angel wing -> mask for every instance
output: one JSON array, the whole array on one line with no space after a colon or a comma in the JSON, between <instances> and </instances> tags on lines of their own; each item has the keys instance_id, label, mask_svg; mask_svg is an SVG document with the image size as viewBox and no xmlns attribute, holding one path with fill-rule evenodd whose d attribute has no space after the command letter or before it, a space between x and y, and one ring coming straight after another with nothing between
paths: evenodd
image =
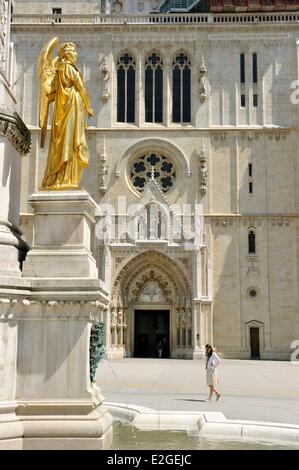
<instances>
[{"instance_id":1,"label":"angel wing","mask_svg":"<svg viewBox=\"0 0 299 470\"><path fill-rule=\"evenodd\" d=\"M53 60L53 51L58 42L58 38L56 37L50 40L45 44L40 53L38 63L38 70L39 92L39 125L41 129L41 148L43 148L45 144L47 126L49 107L49 100L48 96L51 92L52 83L55 76L55 63L57 59Z\"/></svg>"}]
</instances>

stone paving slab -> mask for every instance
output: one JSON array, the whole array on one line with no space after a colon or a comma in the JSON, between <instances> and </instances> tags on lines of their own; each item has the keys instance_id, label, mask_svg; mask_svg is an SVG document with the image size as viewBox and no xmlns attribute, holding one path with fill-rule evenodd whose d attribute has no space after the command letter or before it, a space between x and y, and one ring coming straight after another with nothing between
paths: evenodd
<instances>
[{"instance_id":1,"label":"stone paving slab","mask_svg":"<svg viewBox=\"0 0 299 470\"><path fill-rule=\"evenodd\" d=\"M155 359L134 359L102 360L99 365L97 373L97 382L100 386L105 397L109 401L128 403L153 408L157 410L198 411L216 411L221 412L229 419L246 419L299 424L299 367L288 362L280 361L223 360L219 368L219 390L223 397L217 402L204 402L209 392L205 380L205 370L203 361Z\"/></svg>"}]
</instances>

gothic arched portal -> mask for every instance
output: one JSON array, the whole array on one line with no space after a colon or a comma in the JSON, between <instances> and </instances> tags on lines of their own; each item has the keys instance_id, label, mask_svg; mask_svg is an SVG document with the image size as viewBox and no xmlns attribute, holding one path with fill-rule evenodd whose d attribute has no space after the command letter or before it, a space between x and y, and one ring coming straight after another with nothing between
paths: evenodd
<instances>
[{"instance_id":1,"label":"gothic arched portal","mask_svg":"<svg viewBox=\"0 0 299 470\"><path fill-rule=\"evenodd\" d=\"M110 307L110 348L119 351L120 355L150 357L156 357L156 343L162 339L165 344L165 354L171 357L191 357L193 344L192 325L192 298L190 282L183 268L180 264L161 252L150 250L142 253L130 259L116 274L112 291ZM143 349L136 343L143 341Z\"/></svg>"}]
</instances>

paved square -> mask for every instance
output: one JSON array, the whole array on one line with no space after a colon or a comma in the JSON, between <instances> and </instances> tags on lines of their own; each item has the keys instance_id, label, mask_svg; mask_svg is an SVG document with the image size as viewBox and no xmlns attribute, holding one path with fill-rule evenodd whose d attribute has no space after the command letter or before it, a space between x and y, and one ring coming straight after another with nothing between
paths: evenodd
<instances>
[{"instance_id":1,"label":"paved square","mask_svg":"<svg viewBox=\"0 0 299 470\"><path fill-rule=\"evenodd\" d=\"M133 404L153 408L157 410L202 411L222 411L227 418L279 422L299 424L299 367L288 362L278 361L262 361L222 360L219 369L219 389L222 396L219 402L208 403L204 401L208 394L208 388L206 384L204 362L200 361L157 359L134 359L101 360L97 373L97 381L107 401L112 401Z\"/></svg>"}]
</instances>

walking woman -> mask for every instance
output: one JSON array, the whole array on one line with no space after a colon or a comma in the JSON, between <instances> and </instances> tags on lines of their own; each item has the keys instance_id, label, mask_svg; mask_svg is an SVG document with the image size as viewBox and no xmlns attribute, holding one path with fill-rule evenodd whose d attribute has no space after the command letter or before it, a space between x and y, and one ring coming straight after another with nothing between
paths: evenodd
<instances>
[{"instance_id":1,"label":"walking woman","mask_svg":"<svg viewBox=\"0 0 299 470\"><path fill-rule=\"evenodd\" d=\"M210 390L209 396L207 400L207 401L211 401L212 399L213 391L216 395L216 401L218 401L221 395L217 391L215 388L218 382L218 379L217 368L221 361L217 354L213 351L213 349L211 345L207 344L205 347L206 355L207 356L206 361L206 371L207 385L209 386Z\"/></svg>"}]
</instances>

